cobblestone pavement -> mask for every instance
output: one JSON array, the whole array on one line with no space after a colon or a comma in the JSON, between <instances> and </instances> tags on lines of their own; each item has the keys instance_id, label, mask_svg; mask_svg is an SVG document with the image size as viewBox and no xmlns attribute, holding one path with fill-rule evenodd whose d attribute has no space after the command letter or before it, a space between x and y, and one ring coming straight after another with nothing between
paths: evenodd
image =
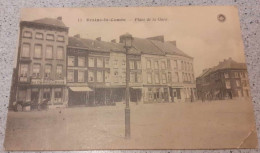
<instances>
[{"instance_id":1,"label":"cobblestone pavement","mask_svg":"<svg viewBox=\"0 0 260 153\"><path fill-rule=\"evenodd\" d=\"M30 150L73 150L96 149L177 149L184 148L188 149L195 148L227 148L246 147L256 137L255 132L249 133L254 130L255 126L251 102L247 101L223 101L184 103L166 103L144 104L131 103L131 139L124 139L124 104L120 103L115 106L83 107L55 109L44 111L20 112L9 112L8 116L5 149Z\"/></svg>"}]
</instances>

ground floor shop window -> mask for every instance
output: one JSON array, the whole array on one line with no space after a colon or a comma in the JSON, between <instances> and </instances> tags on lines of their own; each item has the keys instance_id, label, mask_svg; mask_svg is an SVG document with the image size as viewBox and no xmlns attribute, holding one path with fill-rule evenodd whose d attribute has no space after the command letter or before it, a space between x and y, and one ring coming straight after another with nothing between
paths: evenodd
<instances>
[{"instance_id":1,"label":"ground floor shop window","mask_svg":"<svg viewBox=\"0 0 260 153\"><path fill-rule=\"evenodd\" d=\"M47 88L43 89L43 100L47 100L50 101L51 99L51 92L50 88Z\"/></svg>"},{"instance_id":2,"label":"ground floor shop window","mask_svg":"<svg viewBox=\"0 0 260 153\"><path fill-rule=\"evenodd\" d=\"M62 101L62 89L60 88L56 88L54 91L54 102L57 103L61 103Z\"/></svg>"}]
</instances>

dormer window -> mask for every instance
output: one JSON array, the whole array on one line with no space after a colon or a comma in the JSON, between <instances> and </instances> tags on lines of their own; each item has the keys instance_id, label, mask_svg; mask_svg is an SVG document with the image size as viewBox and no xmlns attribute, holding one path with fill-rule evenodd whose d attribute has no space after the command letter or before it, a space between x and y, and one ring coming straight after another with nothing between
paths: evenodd
<instances>
[{"instance_id":1,"label":"dormer window","mask_svg":"<svg viewBox=\"0 0 260 153\"><path fill-rule=\"evenodd\" d=\"M43 39L43 34L42 33L38 33L38 31L35 35L35 38L38 39Z\"/></svg>"}]
</instances>

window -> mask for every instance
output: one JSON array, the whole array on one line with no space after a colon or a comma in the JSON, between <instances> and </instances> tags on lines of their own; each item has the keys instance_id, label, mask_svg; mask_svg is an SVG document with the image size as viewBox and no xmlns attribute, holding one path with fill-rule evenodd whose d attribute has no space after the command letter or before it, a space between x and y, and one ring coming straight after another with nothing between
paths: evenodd
<instances>
[{"instance_id":1,"label":"window","mask_svg":"<svg viewBox=\"0 0 260 153\"><path fill-rule=\"evenodd\" d=\"M249 96L249 91L247 89L243 92L245 93L248 98Z\"/></svg>"},{"instance_id":2,"label":"window","mask_svg":"<svg viewBox=\"0 0 260 153\"><path fill-rule=\"evenodd\" d=\"M171 63L169 59L167 61L167 68L170 69L171 67Z\"/></svg>"},{"instance_id":3,"label":"window","mask_svg":"<svg viewBox=\"0 0 260 153\"><path fill-rule=\"evenodd\" d=\"M150 84L152 83L152 74L151 73L147 73L147 83Z\"/></svg>"},{"instance_id":4,"label":"window","mask_svg":"<svg viewBox=\"0 0 260 153\"><path fill-rule=\"evenodd\" d=\"M167 83L166 74L164 72L162 75L162 83Z\"/></svg>"},{"instance_id":5,"label":"window","mask_svg":"<svg viewBox=\"0 0 260 153\"><path fill-rule=\"evenodd\" d=\"M85 65L85 57L78 57L78 66L84 67Z\"/></svg>"},{"instance_id":6,"label":"window","mask_svg":"<svg viewBox=\"0 0 260 153\"><path fill-rule=\"evenodd\" d=\"M166 65L165 61L162 61L161 64L162 64L161 67L162 69L166 69Z\"/></svg>"},{"instance_id":7,"label":"window","mask_svg":"<svg viewBox=\"0 0 260 153\"><path fill-rule=\"evenodd\" d=\"M233 73L235 74L235 78L239 78L238 72Z\"/></svg>"},{"instance_id":8,"label":"window","mask_svg":"<svg viewBox=\"0 0 260 153\"><path fill-rule=\"evenodd\" d=\"M51 46L47 46L46 49L46 58L48 59L52 59L53 57L53 47Z\"/></svg>"},{"instance_id":9,"label":"window","mask_svg":"<svg viewBox=\"0 0 260 153\"><path fill-rule=\"evenodd\" d=\"M43 39L43 34L42 33L38 33L38 31L35 35L35 38L38 39Z\"/></svg>"},{"instance_id":10,"label":"window","mask_svg":"<svg viewBox=\"0 0 260 153\"><path fill-rule=\"evenodd\" d=\"M42 65L38 64L34 64L33 66L33 70L32 70L33 72L32 76L38 78L40 77L40 66Z\"/></svg>"},{"instance_id":11,"label":"window","mask_svg":"<svg viewBox=\"0 0 260 153\"><path fill-rule=\"evenodd\" d=\"M29 65L27 64L21 64L20 67L20 76L23 77L27 77L28 75L28 71Z\"/></svg>"},{"instance_id":12,"label":"window","mask_svg":"<svg viewBox=\"0 0 260 153\"><path fill-rule=\"evenodd\" d=\"M168 81L171 82L172 82L172 76L171 72L168 72Z\"/></svg>"},{"instance_id":13,"label":"window","mask_svg":"<svg viewBox=\"0 0 260 153\"><path fill-rule=\"evenodd\" d=\"M37 44L35 45L34 56L36 58L41 58L42 54L42 45Z\"/></svg>"},{"instance_id":14,"label":"window","mask_svg":"<svg viewBox=\"0 0 260 153\"><path fill-rule=\"evenodd\" d=\"M85 71L83 70L79 70L78 73L78 82L84 82L84 80L85 74L84 76Z\"/></svg>"},{"instance_id":15,"label":"window","mask_svg":"<svg viewBox=\"0 0 260 153\"><path fill-rule=\"evenodd\" d=\"M51 89L49 88L44 88L43 91L43 99L50 100L51 98Z\"/></svg>"},{"instance_id":16,"label":"window","mask_svg":"<svg viewBox=\"0 0 260 153\"><path fill-rule=\"evenodd\" d=\"M47 40L51 40L54 41L54 35L52 34L47 34L46 37Z\"/></svg>"},{"instance_id":17,"label":"window","mask_svg":"<svg viewBox=\"0 0 260 153\"><path fill-rule=\"evenodd\" d=\"M65 40L64 37L65 36L57 36L57 41L62 42Z\"/></svg>"},{"instance_id":18,"label":"window","mask_svg":"<svg viewBox=\"0 0 260 153\"><path fill-rule=\"evenodd\" d=\"M174 60L174 69L178 69L178 65L177 60Z\"/></svg>"},{"instance_id":19,"label":"window","mask_svg":"<svg viewBox=\"0 0 260 153\"><path fill-rule=\"evenodd\" d=\"M103 72L101 71L97 71L97 82L103 82Z\"/></svg>"},{"instance_id":20,"label":"window","mask_svg":"<svg viewBox=\"0 0 260 153\"><path fill-rule=\"evenodd\" d=\"M228 89L232 88L231 87L230 81L226 81L225 84L226 84L226 88Z\"/></svg>"},{"instance_id":21,"label":"window","mask_svg":"<svg viewBox=\"0 0 260 153\"><path fill-rule=\"evenodd\" d=\"M114 67L117 68L118 62L118 60L116 58L113 63ZM122 61L124 62L126 61ZM125 64L126 63L124 63L124 64Z\"/></svg>"},{"instance_id":22,"label":"window","mask_svg":"<svg viewBox=\"0 0 260 153\"><path fill-rule=\"evenodd\" d=\"M99 57L97 59L97 67L103 67L103 58Z\"/></svg>"},{"instance_id":23,"label":"window","mask_svg":"<svg viewBox=\"0 0 260 153\"><path fill-rule=\"evenodd\" d=\"M151 68L151 60L147 60L146 66L148 70L149 69Z\"/></svg>"},{"instance_id":24,"label":"window","mask_svg":"<svg viewBox=\"0 0 260 153\"><path fill-rule=\"evenodd\" d=\"M118 75L118 71L116 71L118 70L114 71L114 80L115 82L119 82Z\"/></svg>"},{"instance_id":25,"label":"window","mask_svg":"<svg viewBox=\"0 0 260 153\"><path fill-rule=\"evenodd\" d=\"M52 69L52 65L48 64L46 65L45 66L45 73L44 77L49 79L50 78Z\"/></svg>"},{"instance_id":26,"label":"window","mask_svg":"<svg viewBox=\"0 0 260 153\"><path fill-rule=\"evenodd\" d=\"M75 57L73 56L68 56L68 66L74 66L75 64L74 65L75 61Z\"/></svg>"},{"instance_id":27,"label":"window","mask_svg":"<svg viewBox=\"0 0 260 153\"><path fill-rule=\"evenodd\" d=\"M159 69L159 62L157 61L155 61L155 66L154 64L155 69Z\"/></svg>"},{"instance_id":28,"label":"window","mask_svg":"<svg viewBox=\"0 0 260 153\"><path fill-rule=\"evenodd\" d=\"M63 102L61 101L62 97L62 91L61 93L62 89L60 88L56 88L54 91L54 95L55 101L54 99L55 103L59 102Z\"/></svg>"},{"instance_id":29,"label":"window","mask_svg":"<svg viewBox=\"0 0 260 153\"><path fill-rule=\"evenodd\" d=\"M22 46L22 55L20 56L25 57L30 57L30 44L24 43Z\"/></svg>"},{"instance_id":30,"label":"window","mask_svg":"<svg viewBox=\"0 0 260 153\"><path fill-rule=\"evenodd\" d=\"M70 82L74 82L74 70L68 70L67 74L68 72L67 81Z\"/></svg>"},{"instance_id":31,"label":"window","mask_svg":"<svg viewBox=\"0 0 260 153\"><path fill-rule=\"evenodd\" d=\"M123 71L122 73L122 77L121 80L122 78L121 82L125 83L126 81L126 71Z\"/></svg>"},{"instance_id":32,"label":"window","mask_svg":"<svg viewBox=\"0 0 260 153\"><path fill-rule=\"evenodd\" d=\"M62 74L63 70L62 71L63 67L62 65L57 65L56 69L56 73L58 78L62 78Z\"/></svg>"},{"instance_id":33,"label":"window","mask_svg":"<svg viewBox=\"0 0 260 153\"><path fill-rule=\"evenodd\" d=\"M236 80L236 86L239 87L241 86L241 84L240 80Z\"/></svg>"},{"instance_id":34,"label":"window","mask_svg":"<svg viewBox=\"0 0 260 153\"><path fill-rule=\"evenodd\" d=\"M23 37L26 38L32 38L32 32L28 31L26 31L23 33Z\"/></svg>"},{"instance_id":35,"label":"window","mask_svg":"<svg viewBox=\"0 0 260 153\"><path fill-rule=\"evenodd\" d=\"M245 80L242 81L242 86L245 87L247 87L247 81Z\"/></svg>"},{"instance_id":36,"label":"window","mask_svg":"<svg viewBox=\"0 0 260 153\"><path fill-rule=\"evenodd\" d=\"M57 47L57 59L63 60L62 59L64 58L63 53L64 55L64 48L62 47Z\"/></svg>"},{"instance_id":37,"label":"window","mask_svg":"<svg viewBox=\"0 0 260 153\"><path fill-rule=\"evenodd\" d=\"M179 77L178 72L175 72L176 83L177 82L179 82Z\"/></svg>"},{"instance_id":38,"label":"window","mask_svg":"<svg viewBox=\"0 0 260 153\"><path fill-rule=\"evenodd\" d=\"M93 57L89 57L88 64L89 67L94 67L94 58Z\"/></svg>"},{"instance_id":39,"label":"window","mask_svg":"<svg viewBox=\"0 0 260 153\"><path fill-rule=\"evenodd\" d=\"M105 71L105 82L110 82L110 72L109 71Z\"/></svg>"},{"instance_id":40,"label":"window","mask_svg":"<svg viewBox=\"0 0 260 153\"><path fill-rule=\"evenodd\" d=\"M190 83L191 80L191 78L190 74L187 74L187 79Z\"/></svg>"},{"instance_id":41,"label":"window","mask_svg":"<svg viewBox=\"0 0 260 153\"><path fill-rule=\"evenodd\" d=\"M136 61L137 67L137 69L141 69L141 61Z\"/></svg>"},{"instance_id":42,"label":"window","mask_svg":"<svg viewBox=\"0 0 260 153\"><path fill-rule=\"evenodd\" d=\"M135 73L130 73L130 82L136 82L135 77Z\"/></svg>"},{"instance_id":43,"label":"window","mask_svg":"<svg viewBox=\"0 0 260 153\"><path fill-rule=\"evenodd\" d=\"M88 73L88 82L94 82L94 71L89 70Z\"/></svg>"},{"instance_id":44,"label":"window","mask_svg":"<svg viewBox=\"0 0 260 153\"><path fill-rule=\"evenodd\" d=\"M122 66L126 66L126 60L124 58L122 61Z\"/></svg>"},{"instance_id":45,"label":"window","mask_svg":"<svg viewBox=\"0 0 260 153\"><path fill-rule=\"evenodd\" d=\"M105 58L105 67L108 68L109 68L109 58Z\"/></svg>"},{"instance_id":46,"label":"window","mask_svg":"<svg viewBox=\"0 0 260 153\"><path fill-rule=\"evenodd\" d=\"M224 74L224 78L229 78L229 75L226 71Z\"/></svg>"},{"instance_id":47,"label":"window","mask_svg":"<svg viewBox=\"0 0 260 153\"><path fill-rule=\"evenodd\" d=\"M181 69L184 70L184 64L182 60L181 63Z\"/></svg>"},{"instance_id":48,"label":"window","mask_svg":"<svg viewBox=\"0 0 260 153\"><path fill-rule=\"evenodd\" d=\"M137 75L137 82L140 83L142 82L142 75L143 74L139 73Z\"/></svg>"},{"instance_id":49,"label":"window","mask_svg":"<svg viewBox=\"0 0 260 153\"><path fill-rule=\"evenodd\" d=\"M134 61L130 60L129 62L130 68L131 69L135 69Z\"/></svg>"},{"instance_id":50,"label":"window","mask_svg":"<svg viewBox=\"0 0 260 153\"><path fill-rule=\"evenodd\" d=\"M155 73L155 83L158 83L156 84L160 83L159 78L159 73Z\"/></svg>"}]
</instances>

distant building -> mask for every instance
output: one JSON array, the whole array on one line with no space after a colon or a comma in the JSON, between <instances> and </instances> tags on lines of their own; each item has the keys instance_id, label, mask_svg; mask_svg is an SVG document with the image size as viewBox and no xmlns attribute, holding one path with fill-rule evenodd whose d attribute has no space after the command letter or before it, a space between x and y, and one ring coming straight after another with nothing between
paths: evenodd
<instances>
[{"instance_id":1,"label":"distant building","mask_svg":"<svg viewBox=\"0 0 260 153\"><path fill-rule=\"evenodd\" d=\"M20 22L20 37L18 54L17 61L17 66L18 76L16 81L17 85L17 101L29 101L33 102L33 107L37 107L37 104L42 102L45 99L49 101L49 105L55 107L63 107L67 105L67 101L66 74L66 47L68 43L68 32L69 28L65 26L63 22L61 17L56 18L58 19L47 18L31 21L24 21Z\"/></svg>"},{"instance_id":2,"label":"distant building","mask_svg":"<svg viewBox=\"0 0 260 153\"><path fill-rule=\"evenodd\" d=\"M245 97L249 97L249 88L248 76L247 72L246 65L245 63L238 63L230 58L223 61L219 62L219 64L215 67L203 70L203 72L200 76L196 78L196 83L198 98L201 100L210 100L225 99L229 99Z\"/></svg>"}]
</instances>

